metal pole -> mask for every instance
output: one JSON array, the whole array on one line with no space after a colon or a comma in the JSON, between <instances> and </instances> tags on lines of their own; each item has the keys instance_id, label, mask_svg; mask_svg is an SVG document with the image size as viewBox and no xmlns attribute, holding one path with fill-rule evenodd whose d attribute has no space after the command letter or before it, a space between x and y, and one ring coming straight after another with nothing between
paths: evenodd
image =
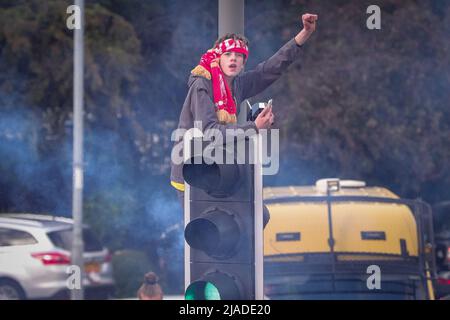
<instances>
[{"instance_id":1,"label":"metal pole","mask_svg":"<svg viewBox=\"0 0 450 320\"><path fill-rule=\"evenodd\" d=\"M219 14L218 21L219 19L218 27L219 25L218 34L219 38L227 33L235 33L244 34L244 0L219 0L218 4L219 6Z\"/></svg>"},{"instance_id":2,"label":"metal pole","mask_svg":"<svg viewBox=\"0 0 450 320\"><path fill-rule=\"evenodd\" d=\"M244 35L244 9L245 5L244 0L218 0L218 38L228 33L235 33ZM244 100L238 107L238 123L241 124L247 122L247 106Z\"/></svg>"},{"instance_id":3,"label":"metal pole","mask_svg":"<svg viewBox=\"0 0 450 320\"><path fill-rule=\"evenodd\" d=\"M254 166L254 221L254 245L255 273L254 277L255 283L255 300L264 300L264 253L263 246L264 248L263 223L263 186L262 147L263 139L261 134L257 134L253 139L253 143L250 143L249 152L253 152L256 160ZM254 150L250 150L253 145Z\"/></svg>"},{"instance_id":4,"label":"metal pole","mask_svg":"<svg viewBox=\"0 0 450 320\"><path fill-rule=\"evenodd\" d=\"M330 248L332 268L332 289L334 294L336 291L336 257L334 249L335 245L335 240L333 234L332 212L331 203L332 199L331 198L331 188L335 187L334 183L336 183L332 181L328 181L330 182L327 182L327 200L328 218L329 232L329 236L328 243Z\"/></svg>"},{"instance_id":5,"label":"metal pole","mask_svg":"<svg viewBox=\"0 0 450 320\"><path fill-rule=\"evenodd\" d=\"M73 242L71 258L71 262L73 266L78 266L79 274L80 277L78 283L81 285L71 290L71 300L81 300L84 298L83 283L84 264L83 259L84 243L83 245L82 228L83 212L82 208L83 200L83 116L84 74L84 0L76 0L74 4L80 8L81 29L74 29L74 89L73 93L74 109L73 115L74 121L73 136L74 134L73 147L73 186L72 213L74 222L73 229Z\"/></svg>"},{"instance_id":6,"label":"metal pole","mask_svg":"<svg viewBox=\"0 0 450 320\"><path fill-rule=\"evenodd\" d=\"M262 139L259 134L254 140L253 146L255 150L249 150L249 152L254 152L254 159L259 159L255 165L254 178L255 212L255 237L254 242L255 250L254 254L255 264L254 268L255 272L254 276L255 288L255 300L264 300L263 285L263 275L264 273L263 264L263 207L262 190L263 186L262 175L262 146ZM244 0L218 0L218 27L218 38L228 33L235 33L244 35ZM245 100L239 108L245 112L239 116L241 122L247 122Z\"/></svg>"}]
</instances>

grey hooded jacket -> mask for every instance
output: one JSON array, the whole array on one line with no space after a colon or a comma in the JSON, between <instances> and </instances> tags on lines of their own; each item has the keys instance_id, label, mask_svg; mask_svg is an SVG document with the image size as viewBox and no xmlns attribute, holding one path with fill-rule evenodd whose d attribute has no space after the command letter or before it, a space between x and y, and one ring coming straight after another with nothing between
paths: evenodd
<instances>
[{"instance_id":1,"label":"grey hooded jacket","mask_svg":"<svg viewBox=\"0 0 450 320\"><path fill-rule=\"evenodd\" d=\"M188 82L189 90L181 111L178 128L187 130L194 127L194 121L201 121L202 128L199 128L204 132L209 129L219 129L225 138L225 129L242 129L244 130L252 128L257 131L256 125L250 121L243 124L223 124L219 123L216 115L211 81L203 77L190 75ZM261 92L279 78L288 67L300 54L302 47L298 45L293 38L271 57L265 61L258 64L254 70L243 72L234 79L232 91L237 103L238 113L240 105L244 100L253 96ZM182 164L176 164L172 162L170 181L177 183L184 184L182 173ZM182 139L175 142L173 152L175 151L175 146L179 143L183 143ZM180 155L182 154L182 149L177 150L181 150Z\"/></svg>"}]
</instances>

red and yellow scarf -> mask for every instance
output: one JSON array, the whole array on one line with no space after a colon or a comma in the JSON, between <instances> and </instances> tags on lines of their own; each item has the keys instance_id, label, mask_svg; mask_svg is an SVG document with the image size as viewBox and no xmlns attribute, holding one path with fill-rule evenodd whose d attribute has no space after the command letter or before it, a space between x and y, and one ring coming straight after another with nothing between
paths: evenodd
<instances>
[{"instance_id":1,"label":"red and yellow scarf","mask_svg":"<svg viewBox=\"0 0 450 320\"><path fill-rule=\"evenodd\" d=\"M236 39L226 39L202 55L199 65L194 68L191 72L191 74L204 77L212 81L214 102L217 116L220 123L237 123L236 111L237 113L236 105L229 87L224 77L224 75L219 65L219 60L221 55L226 52L235 52L244 54L247 60L249 52L248 48L242 40Z\"/></svg>"}]
</instances>

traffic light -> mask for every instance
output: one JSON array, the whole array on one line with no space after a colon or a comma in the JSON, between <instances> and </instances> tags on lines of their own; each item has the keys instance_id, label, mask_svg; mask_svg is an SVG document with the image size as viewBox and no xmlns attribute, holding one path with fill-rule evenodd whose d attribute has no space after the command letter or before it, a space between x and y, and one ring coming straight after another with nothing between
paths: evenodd
<instances>
[{"instance_id":1,"label":"traffic light","mask_svg":"<svg viewBox=\"0 0 450 320\"><path fill-rule=\"evenodd\" d=\"M262 187L258 179L255 180L255 173L258 169L257 164L251 163L249 155L254 151L248 138L244 142L246 155L244 162L238 158L236 145L230 146L216 146L216 153L214 159L205 156L204 152L192 156L183 167L183 175L187 185L186 196L190 200L185 207L185 238L187 245L185 249L186 286L185 299L190 300L247 300L262 299ZM217 154L223 155L222 161L217 161ZM225 163L226 158L229 162Z\"/></svg>"}]
</instances>

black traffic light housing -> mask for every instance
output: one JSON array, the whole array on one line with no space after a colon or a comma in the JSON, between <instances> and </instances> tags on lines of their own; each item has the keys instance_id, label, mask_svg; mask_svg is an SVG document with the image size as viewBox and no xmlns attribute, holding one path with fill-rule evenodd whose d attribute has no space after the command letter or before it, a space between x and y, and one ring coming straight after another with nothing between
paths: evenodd
<instances>
[{"instance_id":1,"label":"black traffic light housing","mask_svg":"<svg viewBox=\"0 0 450 320\"><path fill-rule=\"evenodd\" d=\"M192 156L183 167L183 176L188 186L186 195L189 200L188 208L185 212L188 216L186 220L185 235L187 255L185 266L187 270L187 275L185 299L200 300L218 299L223 300L252 300L256 298L255 287L255 164L249 162L249 157L245 157L245 163L238 161L238 157L233 157L233 163L224 164L208 159L202 154ZM250 143L246 139L245 150L247 155L251 152ZM218 152L230 152L228 148L218 146Z\"/></svg>"}]
</instances>

